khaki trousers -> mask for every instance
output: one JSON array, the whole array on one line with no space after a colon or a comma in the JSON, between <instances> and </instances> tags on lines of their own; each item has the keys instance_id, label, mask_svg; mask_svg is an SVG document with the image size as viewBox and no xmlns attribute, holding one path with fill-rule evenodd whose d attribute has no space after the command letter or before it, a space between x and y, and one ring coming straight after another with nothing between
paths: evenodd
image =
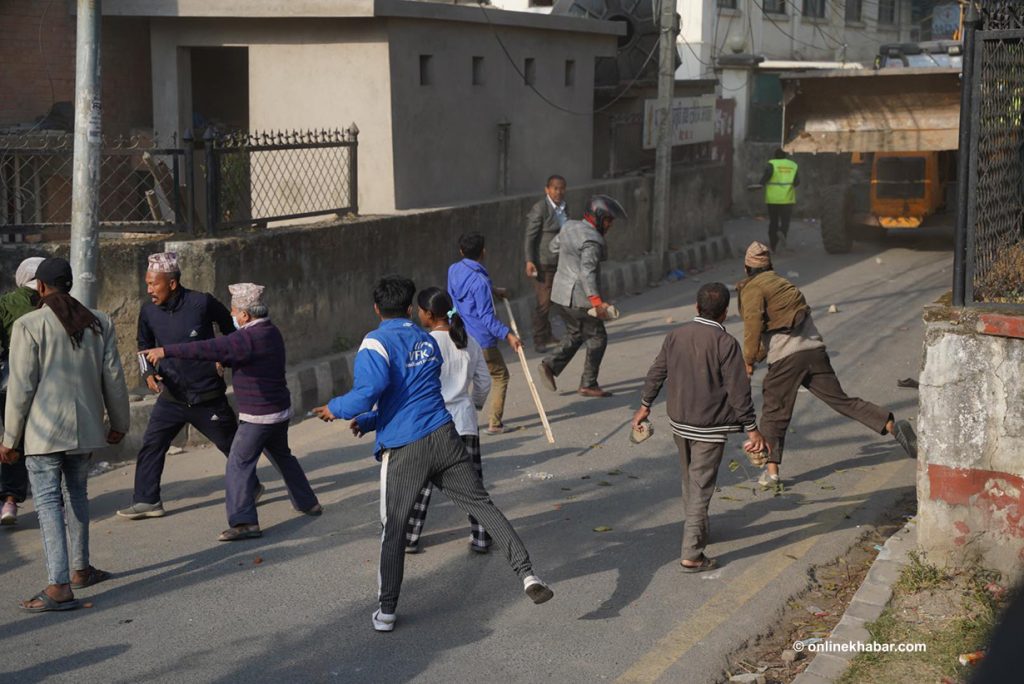
<instances>
[{"instance_id":1,"label":"khaki trousers","mask_svg":"<svg viewBox=\"0 0 1024 684\"><path fill-rule=\"evenodd\" d=\"M490 396L489 427L498 427L503 425L503 414L510 374L502 354L498 347L483 349L483 355L492 379L492 385Z\"/></svg>"},{"instance_id":2,"label":"khaki trousers","mask_svg":"<svg viewBox=\"0 0 1024 684\"><path fill-rule=\"evenodd\" d=\"M682 476L682 491L685 517L681 553L681 560L692 561L700 561L708 542L710 529L708 510L711 499L715 490L717 475L724 453L725 443L714 443L691 440L674 435L674 439L679 450Z\"/></svg>"}]
</instances>

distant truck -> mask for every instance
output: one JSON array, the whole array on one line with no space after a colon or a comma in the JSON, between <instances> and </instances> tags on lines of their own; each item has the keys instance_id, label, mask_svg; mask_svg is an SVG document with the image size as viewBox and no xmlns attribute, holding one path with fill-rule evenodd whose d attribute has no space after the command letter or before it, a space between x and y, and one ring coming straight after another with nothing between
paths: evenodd
<instances>
[{"instance_id":1,"label":"distant truck","mask_svg":"<svg viewBox=\"0 0 1024 684\"><path fill-rule=\"evenodd\" d=\"M955 179L958 147L962 43L954 40L882 45L873 69L825 71L783 74L784 110L784 148L789 152L850 153L852 162L849 181L840 187L819 189L834 194L840 200L830 204L821 222L823 244L828 253L844 253L850 251L854 226L871 226L883 233L893 230L915 230L932 217L952 213L955 208Z\"/></svg>"}]
</instances>

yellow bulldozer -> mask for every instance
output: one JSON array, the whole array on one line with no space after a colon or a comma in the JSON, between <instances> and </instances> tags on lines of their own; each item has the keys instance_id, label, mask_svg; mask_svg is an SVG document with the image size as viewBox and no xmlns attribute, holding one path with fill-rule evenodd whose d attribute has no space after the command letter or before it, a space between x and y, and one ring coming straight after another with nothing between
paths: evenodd
<instances>
[{"instance_id":1,"label":"yellow bulldozer","mask_svg":"<svg viewBox=\"0 0 1024 684\"><path fill-rule=\"evenodd\" d=\"M841 187L816 188L838 198L821 218L822 240L827 253L844 253L850 250L855 227L870 226L877 232L906 231L939 221L954 214L960 103L961 42L954 40L882 45L873 69L824 71L783 74L784 149L789 153L850 154L850 180Z\"/></svg>"}]
</instances>

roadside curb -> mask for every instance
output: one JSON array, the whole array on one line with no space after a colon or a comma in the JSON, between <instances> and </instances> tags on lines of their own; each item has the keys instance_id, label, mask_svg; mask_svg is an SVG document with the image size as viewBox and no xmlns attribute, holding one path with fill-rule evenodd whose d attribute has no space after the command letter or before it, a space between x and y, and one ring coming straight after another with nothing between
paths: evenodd
<instances>
[{"instance_id":1,"label":"roadside curb","mask_svg":"<svg viewBox=\"0 0 1024 684\"><path fill-rule=\"evenodd\" d=\"M899 578L903 568L909 565L909 552L915 549L917 544L916 516L886 541L842 617L826 641L838 644L851 642L870 643L872 638L865 625L878 619L887 606L892 596L893 587ZM806 669L793 680L791 684L831 684L841 677L857 654L853 652L817 653Z\"/></svg>"},{"instance_id":2,"label":"roadside curb","mask_svg":"<svg viewBox=\"0 0 1024 684\"><path fill-rule=\"evenodd\" d=\"M301 363L289 369L286 376L295 415L293 423L304 420L306 412L351 388L354 361L357 349ZM664 274L658 274L657 257L647 256L624 262L608 262L602 266L601 279L602 292L610 299L649 288L664 280ZM104 452L101 458L113 463L133 462L140 447L144 431L157 398L149 395L144 397L133 396L130 408L132 429L121 444ZM732 252L728 237L722 235L689 245L668 255L669 268L685 270L700 268L731 257ZM532 293L509 301L521 332L525 335L531 322L535 301ZM204 436L191 426L186 426L173 442L177 447L205 445L209 443ZM498 307L499 318L505 319L504 307ZM227 397L233 399L233 390L229 387Z\"/></svg>"}]
</instances>

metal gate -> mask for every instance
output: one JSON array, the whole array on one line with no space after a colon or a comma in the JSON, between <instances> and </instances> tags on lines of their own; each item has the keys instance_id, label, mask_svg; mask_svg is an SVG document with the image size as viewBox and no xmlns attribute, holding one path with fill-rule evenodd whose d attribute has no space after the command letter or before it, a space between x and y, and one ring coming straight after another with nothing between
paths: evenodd
<instances>
[{"instance_id":1,"label":"metal gate","mask_svg":"<svg viewBox=\"0 0 1024 684\"><path fill-rule=\"evenodd\" d=\"M954 305L998 304L1024 308L1024 127L1024 0L981 0L970 4L966 21L963 95L961 103L961 170L960 197L967 200L959 203L955 260Z\"/></svg>"}]
</instances>

